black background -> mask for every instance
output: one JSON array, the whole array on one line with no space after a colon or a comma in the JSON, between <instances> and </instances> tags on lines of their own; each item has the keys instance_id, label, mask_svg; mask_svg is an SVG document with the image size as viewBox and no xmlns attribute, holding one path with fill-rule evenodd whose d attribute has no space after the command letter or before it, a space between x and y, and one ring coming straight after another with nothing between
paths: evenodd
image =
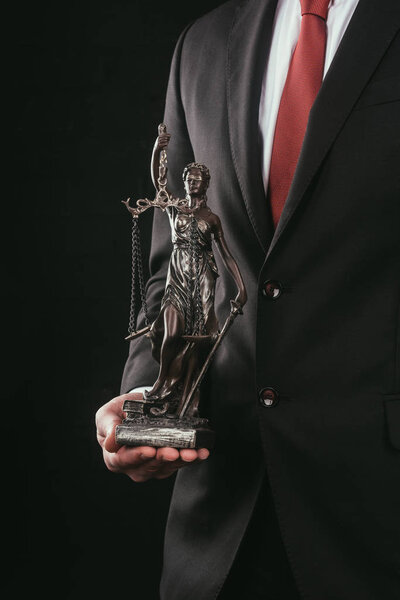
<instances>
[{"instance_id":1,"label":"black background","mask_svg":"<svg viewBox=\"0 0 400 600\"><path fill-rule=\"evenodd\" d=\"M21 0L3 15L3 54L9 79L2 97L9 102L5 115L5 129L11 126L13 138L6 152L13 160L5 175L11 184L3 199L3 328L3 475L3 547L8 558L1 586L9 599L35 595L57 599L112 598L156 599L161 565L163 532L173 480L135 484L126 477L107 472L95 437L94 416L97 408L117 394L128 349L124 338L128 323L130 283L130 218L120 201L128 196L143 197L153 194L149 173L150 152L162 117L170 62L178 35L189 22L223 2L204 1L193 3L123 0L66 0L31 2ZM146 213L141 224L148 233L151 216Z\"/></svg>"}]
</instances>

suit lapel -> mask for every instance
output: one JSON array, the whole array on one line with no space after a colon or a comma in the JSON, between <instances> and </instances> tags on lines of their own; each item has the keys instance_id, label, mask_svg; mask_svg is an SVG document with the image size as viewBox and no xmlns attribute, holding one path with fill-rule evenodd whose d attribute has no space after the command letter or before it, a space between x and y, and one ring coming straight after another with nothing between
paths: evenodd
<instances>
[{"instance_id":1,"label":"suit lapel","mask_svg":"<svg viewBox=\"0 0 400 600\"><path fill-rule=\"evenodd\" d=\"M249 217L262 250L266 253L273 234L273 227L267 204L263 185L261 167L261 143L258 124L259 105L262 83L271 39L276 0L261 2L257 0L250 0L242 6L238 7L232 27L228 47L227 72L227 92L229 131L232 156L239 184Z\"/></svg>"},{"instance_id":2,"label":"suit lapel","mask_svg":"<svg viewBox=\"0 0 400 600\"><path fill-rule=\"evenodd\" d=\"M309 185L346 120L353 107L399 27L400 6L397 0L361 0L355 12L332 63L310 113L309 121L298 164L284 209L268 251L268 257L276 246L302 199Z\"/></svg>"}]
</instances>

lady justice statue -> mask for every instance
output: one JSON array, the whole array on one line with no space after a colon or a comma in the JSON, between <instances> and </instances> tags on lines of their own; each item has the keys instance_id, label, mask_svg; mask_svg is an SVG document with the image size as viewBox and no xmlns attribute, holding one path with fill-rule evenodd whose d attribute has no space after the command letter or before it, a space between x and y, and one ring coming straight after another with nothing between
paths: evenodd
<instances>
[{"instance_id":1,"label":"lady justice statue","mask_svg":"<svg viewBox=\"0 0 400 600\"><path fill-rule=\"evenodd\" d=\"M152 355L159 364L158 376L152 388L143 394L138 394L123 405L128 417L117 429L117 440L119 444L185 447L212 447L214 436L207 419L199 417L200 384L216 350L237 315L241 313L247 298L245 287L238 267L227 246L219 217L208 208L206 192L211 178L207 166L195 162L187 165L182 175L186 194L185 199L174 198L167 188L166 151L170 138L164 125L160 125L157 139L154 146L151 165L152 180L157 192L155 200L138 200L135 207L131 207L128 199L125 203L135 222L141 212L150 207L157 207L167 212L171 229L172 250L160 312L154 322L138 332L132 331L127 339L133 339L145 333L152 343ZM212 247L213 240L217 246L224 265L234 280L238 291L235 299L231 300L230 313L223 327L219 329L214 307L215 286L218 273ZM145 305L144 295L141 291L142 301Z\"/></svg>"}]
</instances>

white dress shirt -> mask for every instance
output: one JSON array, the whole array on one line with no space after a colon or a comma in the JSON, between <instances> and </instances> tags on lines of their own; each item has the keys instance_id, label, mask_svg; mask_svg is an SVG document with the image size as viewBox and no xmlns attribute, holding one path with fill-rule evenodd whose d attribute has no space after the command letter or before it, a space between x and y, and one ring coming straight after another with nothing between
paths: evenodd
<instances>
[{"instance_id":1,"label":"white dress shirt","mask_svg":"<svg viewBox=\"0 0 400 600\"><path fill-rule=\"evenodd\" d=\"M262 138L262 172L265 192L267 191L273 140L280 101L292 55L296 46L300 31L301 21L301 9L300 0L278 0L274 21L272 41L263 81L260 101L259 118L259 125ZM327 39L324 72L325 76L359 0L331 0L329 7L327 21Z\"/></svg>"}]
</instances>

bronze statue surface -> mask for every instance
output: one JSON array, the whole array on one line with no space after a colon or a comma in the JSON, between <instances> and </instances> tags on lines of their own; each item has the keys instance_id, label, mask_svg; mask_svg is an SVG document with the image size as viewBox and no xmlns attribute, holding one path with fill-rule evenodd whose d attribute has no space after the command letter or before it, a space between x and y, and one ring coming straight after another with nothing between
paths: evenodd
<instances>
[{"instance_id":1,"label":"bronze statue surface","mask_svg":"<svg viewBox=\"0 0 400 600\"><path fill-rule=\"evenodd\" d=\"M172 432L172 442L176 442L177 447L198 447L202 445L212 445L213 434L207 419L199 417L200 383L216 350L236 316L241 313L247 298L244 284L238 267L227 246L219 217L208 207L206 194L211 174L206 166L195 162L187 165L182 173L186 195L184 199L174 198L167 189L167 166L166 151L170 137L164 125L159 125L159 132L153 151L151 168L152 178L157 194L154 200L138 200L135 207L131 206L128 199L125 203L135 222L144 210L151 207L160 208L168 214L171 231L172 251L160 311L156 319L139 332L131 331L127 339L132 339L145 333L151 340L153 357L159 364L158 377L150 390L127 403L127 419L117 429L117 441L131 445L142 445L144 440L149 445L164 445ZM234 280L238 290L236 298L231 301L230 313L222 329L219 329L214 307L215 285L218 273L213 251L213 241L217 247L224 265ZM188 442L186 433L179 438L179 432L185 428L193 433L192 441ZM151 441L144 432L154 428L159 430L150 432ZM130 433L135 430L133 438L127 430L130 426ZM142 433L137 438L138 427ZM160 429L170 430L161 434Z\"/></svg>"}]
</instances>

